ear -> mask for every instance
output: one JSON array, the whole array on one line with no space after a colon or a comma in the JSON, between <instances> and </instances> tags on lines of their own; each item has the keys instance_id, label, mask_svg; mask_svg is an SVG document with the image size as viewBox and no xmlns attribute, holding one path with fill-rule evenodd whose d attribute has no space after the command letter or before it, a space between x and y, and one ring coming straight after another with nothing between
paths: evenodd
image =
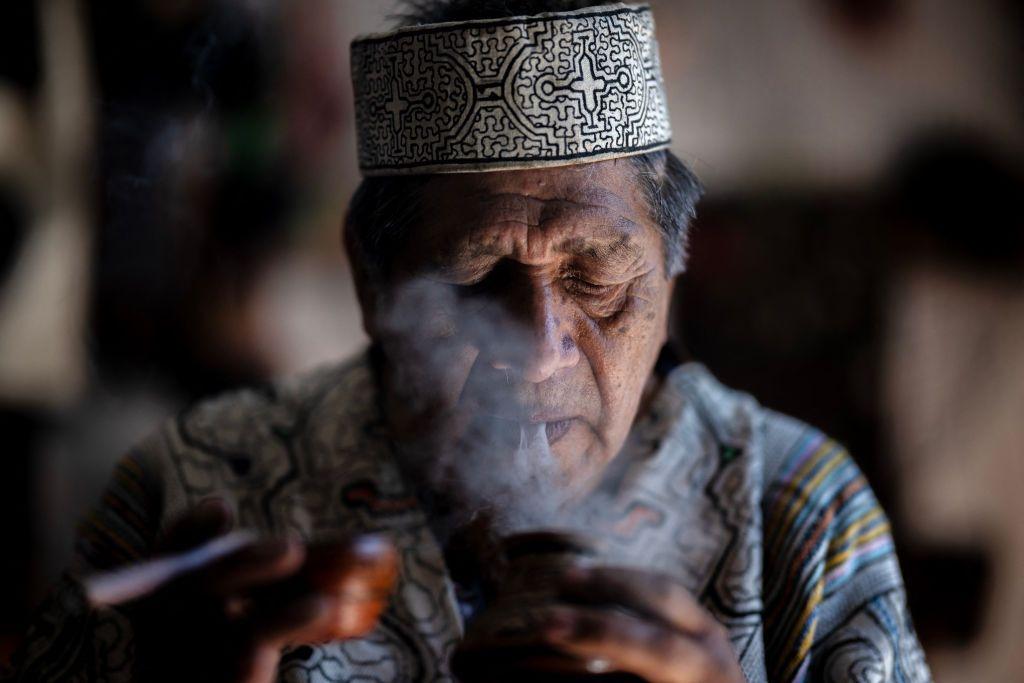
<instances>
[{"instance_id":1,"label":"ear","mask_svg":"<svg viewBox=\"0 0 1024 683\"><path fill-rule=\"evenodd\" d=\"M344 248L352 273L358 300L361 308L363 329L370 338L375 340L378 327L376 323L379 306L379 301L378 283L372 278L365 261L365 257L354 235L354 230L344 222L341 231Z\"/></svg>"}]
</instances>

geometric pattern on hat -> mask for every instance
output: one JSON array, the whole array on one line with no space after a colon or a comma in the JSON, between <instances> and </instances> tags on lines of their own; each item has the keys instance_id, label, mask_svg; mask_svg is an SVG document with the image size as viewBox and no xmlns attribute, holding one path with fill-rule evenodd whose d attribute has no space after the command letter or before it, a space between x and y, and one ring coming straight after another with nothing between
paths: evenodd
<instances>
[{"instance_id":1,"label":"geometric pattern on hat","mask_svg":"<svg viewBox=\"0 0 1024 683\"><path fill-rule=\"evenodd\" d=\"M389 33L359 37L350 46L360 168L365 175L468 172L567 165L633 155L668 147L671 132L650 6L614 4L567 12L405 27Z\"/></svg>"}]
</instances>

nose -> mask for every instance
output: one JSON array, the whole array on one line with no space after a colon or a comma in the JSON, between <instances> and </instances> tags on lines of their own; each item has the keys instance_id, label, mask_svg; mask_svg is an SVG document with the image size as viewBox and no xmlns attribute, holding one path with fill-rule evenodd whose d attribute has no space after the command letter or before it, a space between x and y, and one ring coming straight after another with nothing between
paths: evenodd
<instances>
[{"instance_id":1,"label":"nose","mask_svg":"<svg viewBox=\"0 0 1024 683\"><path fill-rule=\"evenodd\" d=\"M499 341L490 362L493 369L516 372L526 382L537 383L545 381L561 369L575 366L579 361L580 353L572 334L565 314L550 283L522 283L513 296L509 308L515 311L516 329L506 331L505 338Z\"/></svg>"}]
</instances>

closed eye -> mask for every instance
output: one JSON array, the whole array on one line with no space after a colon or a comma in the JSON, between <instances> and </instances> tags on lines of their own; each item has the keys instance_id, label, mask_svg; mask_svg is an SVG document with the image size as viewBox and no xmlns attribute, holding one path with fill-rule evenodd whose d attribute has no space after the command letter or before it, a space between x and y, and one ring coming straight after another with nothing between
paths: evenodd
<instances>
[{"instance_id":1,"label":"closed eye","mask_svg":"<svg viewBox=\"0 0 1024 683\"><path fill-rule=\"evenodd\" d=\"M618 285L609 285L592 282L578 273L570 272L563 276L563 281L566 287L569 291L585 295L596 296L606 293L614 289Z\"/></svg>"}]
</instances>

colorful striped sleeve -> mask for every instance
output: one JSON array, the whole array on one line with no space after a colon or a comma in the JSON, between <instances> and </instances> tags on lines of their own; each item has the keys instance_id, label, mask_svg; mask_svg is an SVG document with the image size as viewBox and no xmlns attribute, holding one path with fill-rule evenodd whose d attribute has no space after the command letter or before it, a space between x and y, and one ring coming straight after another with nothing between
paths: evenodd
<instances>
[{"instance_id":1,"label":"colorful striped sleeve","mask_svg":"<svg viewBox=\"0 0 1024 683\"><path fill-rule=\"evenodd\" d=\"M121 460L116 467L99 504L78 523L73 570L80 573L107 569L141 559L149 554L159 523L158 497L147 476L143 451L136 450Z\"/></svg>"},{"instance_id":2,"label":"colorful striped sleeve","mask_svg":"<svg viewBox=\"0 0 1024 683\"><path fill-rule=\"evenodd\" d=\"M765 634L767 663L771 681L833 680L926 681L931 679L906 609L903 585L888 520L859 469L841 446L814 429L803 427L785 449L766 489L764 503L764 548Z\"/></svg>"}]
</instances>

